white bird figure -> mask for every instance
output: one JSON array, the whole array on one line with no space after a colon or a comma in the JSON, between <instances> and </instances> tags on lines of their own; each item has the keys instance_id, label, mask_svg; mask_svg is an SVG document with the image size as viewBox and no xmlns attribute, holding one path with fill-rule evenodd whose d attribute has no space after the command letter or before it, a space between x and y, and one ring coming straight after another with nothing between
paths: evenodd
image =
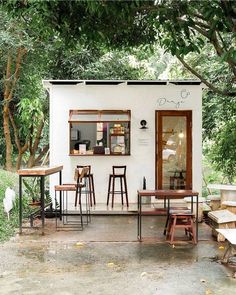
<instances>
[{"instance_id":1,"label":"white bird figure","mask_svg":"<svg viewBox=\"0 0 236 295\"><path fill-rule=\"evenodd\" d=\"M15 191L8 187L7 188L5 192L5 198L3 200L4 210L7 214L8 218L9 221L9 213L13 207L13 204L15 200L16 194L15 196Z\"/></svg>"}]
</instances>

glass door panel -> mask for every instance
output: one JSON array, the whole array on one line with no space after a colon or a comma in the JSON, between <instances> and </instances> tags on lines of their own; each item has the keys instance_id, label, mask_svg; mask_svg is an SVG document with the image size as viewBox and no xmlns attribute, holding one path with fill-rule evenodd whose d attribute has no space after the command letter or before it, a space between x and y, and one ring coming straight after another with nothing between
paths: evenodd
<instances>
[{"instance_id":1,"label":"glass door panel","mask_svg":"<svg viewBox=\"0 0 236 295\"><path fill-rule=\"evenodd\" d=\"M186 118L184 117L167 116L162 118L163 122L162 133L162 171L163 169L162 185L163 189L185 189L186 159Z\"/></svg>"},{"instance_id":2,"label":"glass door panel","mask_svg":"<svg viewBox=\"0 0 236 295\"><path fill-rule=\"evenodd\" d=\"M157 152L157 161L158 175L157 180L159 189L190 189L192 184L192 171L191 158L192 160L191 152L191 111L160 111L158 114L158 126L157 130L158 134Z\"/></svg>"}]
</instances>

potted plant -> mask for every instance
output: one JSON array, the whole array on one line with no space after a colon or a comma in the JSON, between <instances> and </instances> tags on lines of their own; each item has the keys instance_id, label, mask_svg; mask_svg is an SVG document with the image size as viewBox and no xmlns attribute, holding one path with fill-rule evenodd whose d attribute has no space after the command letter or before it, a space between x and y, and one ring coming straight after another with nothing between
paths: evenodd
<instances>
[{"instance_id":1,"label":"potted plant","mask_svg":"<svg viewBox=\"0 0 236 295\"><path fill-rule=\"evenodd\" d=\"M40 179L36 177L37 178L26 180L25 178L23 181L25 188L25 193L27 197L29 200L29 205L32 206L38 206L41 204L40 197L41 199L40 192Z\"/></svg>"}]
</instances>

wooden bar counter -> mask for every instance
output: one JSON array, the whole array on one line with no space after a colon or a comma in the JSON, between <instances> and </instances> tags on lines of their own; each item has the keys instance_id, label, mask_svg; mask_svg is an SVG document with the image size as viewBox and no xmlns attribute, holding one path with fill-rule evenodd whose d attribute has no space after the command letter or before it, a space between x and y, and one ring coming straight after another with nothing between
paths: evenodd
<instances>
[{"instance_id":1,"label":"wooden bar counter","mask_svg":"<svg viewBox=\"0 0 236 295\"><path fill-rule=\"evenodd\" d=\"M45 177L57 173L59 173L59 184L63 183L62 182L62 172L63 166L53 166L49 167L37 167L22 169L18 170L17 172L19 176L19 232L21 235L23 226L22 225L22 179L25 177L40 177L40 213L42 224L42 234L44 234L45 214L44 210L45 208L44 196L45 194Z\"/></svg>"}]
</instances>

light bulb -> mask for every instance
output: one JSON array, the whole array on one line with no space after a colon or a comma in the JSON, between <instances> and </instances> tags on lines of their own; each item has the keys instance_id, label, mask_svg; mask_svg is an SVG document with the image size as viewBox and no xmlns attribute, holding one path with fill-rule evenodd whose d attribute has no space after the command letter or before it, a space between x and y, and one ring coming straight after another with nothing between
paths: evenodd
<instances>
[{"instance_id":1,"label":"light bulb","mask_svg":"<svg viewBox=\"0 0 236 295\"><path fill-rule=\"evenodd\" d=\"M178 133L178 137L182 139L183 137L184 139L184 134L182 130L181 130L179 134Z\"/></svg>"}]
</instances>

